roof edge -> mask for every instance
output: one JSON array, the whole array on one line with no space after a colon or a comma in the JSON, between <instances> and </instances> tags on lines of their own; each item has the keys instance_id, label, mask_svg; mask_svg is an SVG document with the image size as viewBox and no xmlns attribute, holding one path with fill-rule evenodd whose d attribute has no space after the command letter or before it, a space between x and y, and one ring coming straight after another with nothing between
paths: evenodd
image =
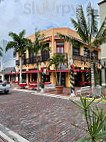
<instances>
[{"instance_id":1,"label":"roof edge","mask_svg":"<svg viewBox=\"0 0 106 142\"><path fill-rule=\"evenodd\" d=\"M97 4L99 5L106 2L106 0L104 0L100 2Z\"/></svg>"}]
</instances>

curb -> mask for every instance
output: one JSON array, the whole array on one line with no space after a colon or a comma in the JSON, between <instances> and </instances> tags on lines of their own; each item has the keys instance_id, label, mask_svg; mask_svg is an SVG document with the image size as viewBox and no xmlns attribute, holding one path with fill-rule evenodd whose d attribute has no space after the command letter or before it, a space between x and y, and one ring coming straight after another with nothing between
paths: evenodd
<instances>
[{"instance_id":1,"label":"curb","mask_svg":"<svg viewBox=\"0 0 106 142\"><path fill-rule=\"evenodd\" d=\"M8 128L7 129L4 125L0 124L0 131L1 129L0 134L1 138L5 139L4 140L4 142L6 141L9 142L30 142L18 134Z\"/></svg>"},{"instance_id":2,"label":"curb","mask_svg":"<svg viewBox=\"0 0 106 142\"><path fill-rule=\"evenodd\" d=\"M35 95L44 96L49 97L62 99L67 100L73 99L72 100L80 101L80 97L74 97L70 96L66 97L68 96L64 96L53 94L51 94L39 92L39 93L36 91L30 90L26 90L14 88L13 90L14 90L22 92L29 92Z\"/></svg>"}]
</instances>

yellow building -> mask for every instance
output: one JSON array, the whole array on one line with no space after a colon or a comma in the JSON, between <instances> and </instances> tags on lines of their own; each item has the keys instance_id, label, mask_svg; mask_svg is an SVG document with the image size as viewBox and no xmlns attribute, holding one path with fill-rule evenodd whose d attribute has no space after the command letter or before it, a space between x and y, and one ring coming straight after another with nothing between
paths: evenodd
<instances>
[{"instance_id":1,"label":"yellow building","mask_svg":"<svg viewBox=\"0 0 106 142\"><path fill-rule=\"evenodd\" d=\"M87 70L90 66L90 53L88 48L87 45L83 47L75 46L73 48L72 43L64 41L62 38L61 40L57 34L58 33L60 33L68 36L77 40L81 40L79 36L76 31L73 30L68 28L52 28L52 29L40 31L45 35L45 38L42 40L45 42L46 46L51 47L51 50L49 54L48 51L45 51L41 54L42 58L39 68L40 72L40 82L41 80L41 72L42 62L44 62L44 68L46 69L48 65L47 59L51 57L57 53L63 54L66 56L64 57L66 62L65 63L62 67L62 85L64 85L66 87L70 87L70 59L71 57L74 61L74 65L75 71L74 69L75 81L75 85L81 85L81 82L86 82L86 72ZM23 80L25 80L27 83L38 80L37 79L37 67L36 58L34 54L27 50L24 54L23 57L22 66L23 76L22 74ZM54 84L56 84L56 77L55 70L54 66L52 66L46 76L46 80L44 81L49 81ZM98 64L98 68L100 68L99 63L99 62L101 58L101 52L100 48L94 48L94 53ZM17 74L18 74L19 74L20 67L19 66L19 57L17 53L17 59L16 63L17 67ZM35 35L32 35L26 38L31 39L32 43L33 41L34 43ZM17 75L17 81L19 78L19 76ZM58 71L58 76L59 74L59 69Z\"/></svg>"}]
</instances>

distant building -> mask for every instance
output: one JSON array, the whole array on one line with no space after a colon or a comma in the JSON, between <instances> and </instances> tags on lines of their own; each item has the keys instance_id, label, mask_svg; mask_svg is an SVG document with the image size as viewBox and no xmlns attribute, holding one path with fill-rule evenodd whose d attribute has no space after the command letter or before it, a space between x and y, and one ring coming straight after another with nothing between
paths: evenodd
<instances>
[{"instance_id":1,"label":"distant building","mask_svg":"<svg viewBox=\"0 0 106 142\"><path fill-rule=\"evenodd\" d=\"M1 57L0 58L0 79L10 81L14 81L15 79L16 74L15 76L14 74L12 75L8 73L12 72L16 72L16 59L17 58L13 57L13 49L11 49L6 52L5 53L5 48L8 42L7 40L4 40L0 41L0 46L1 46L3 50L2 54L4 55Z\"/></svg>"},{"instance_id":2,"label":"distant building","mask_svg":"<svg viewBox=\"0 0 106 142\"><path fill-rule=\"evenodd\" d=\"M106 43L102 45L101 48L101 56L102 70L102 86L106 86ZM100 10L100 25L102 25L106 17L106 0L101 1L100 3L98 3ZM106 21L104 24L104 28L106 29Z\"/></svg>"}]
</instances>

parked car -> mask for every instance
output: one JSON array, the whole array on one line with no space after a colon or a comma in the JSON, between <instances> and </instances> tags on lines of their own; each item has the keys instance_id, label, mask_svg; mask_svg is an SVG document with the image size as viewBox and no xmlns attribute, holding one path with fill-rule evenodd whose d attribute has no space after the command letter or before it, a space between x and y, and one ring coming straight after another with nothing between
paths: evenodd
<instances>
[{"instance_id":1,"label":"parked car","mask_svg":"<svg viewBox=\"0 0 106 142\"><path fill-rule=\"evenodd\" d=\"M3 83L1 79L0 82L0 92L4 92L6 95L8 93L11 87L10 83L6 82L5 80Z\"/></svg>"}]
</instances>

